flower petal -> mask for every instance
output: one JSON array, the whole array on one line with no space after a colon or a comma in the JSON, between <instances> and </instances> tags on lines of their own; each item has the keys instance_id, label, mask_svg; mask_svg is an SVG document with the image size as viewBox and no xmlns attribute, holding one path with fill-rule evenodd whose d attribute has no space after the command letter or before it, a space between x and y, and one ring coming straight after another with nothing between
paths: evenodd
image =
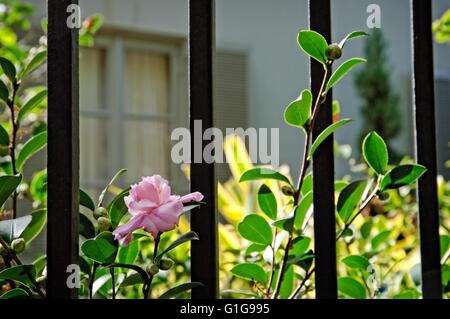
<instances>
[{"instance_id":1,"label":"flower petal","mask_svg":"<svg viewBox=\"0 0 450 319\"><path fill-rule=\"evenodd\" d=\"M116 240L121 240L126 237L130 235L135 230L142 228L145 216L144 214L140 214L131 218L129 222L120 226L113 231L113 235L114 235Z\"/></svg>"},{"instance_id":2,"label":"flower petal","mask_svg":"<svg viewBox=\"0 0 450 319\"><path fill-rule=\"evenodd\" d=\"M197 202L201 201L204 197L200 192L195 192L191 193L181 197L181 201L184 203L191 202Z\"/></svg>"}]
</instances>

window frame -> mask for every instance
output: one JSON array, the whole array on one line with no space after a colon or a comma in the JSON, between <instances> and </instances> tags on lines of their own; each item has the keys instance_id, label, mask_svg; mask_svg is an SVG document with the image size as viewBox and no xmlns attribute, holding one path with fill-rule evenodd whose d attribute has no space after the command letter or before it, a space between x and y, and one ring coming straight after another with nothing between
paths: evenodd
<instances>
[{"instance_id":1,"label":"window frame","mask_svg":"<svg viewBox=\"0 0 450 319\"><path fill-rule=\"evenodd\" d=\"M162 38L148 34L137 36L121 32L117 35L112 35L111 30L105 34L100 34L96 37L95 44L92 49L105 50L105 68L101 99L104 106L98 109L93 109L88 104L86 108L80 108L80 121L85 118L92 119L108 120L106 127L110 139L117 142L109 144L107 150L107 166L106 170L108 175L105 180L97 180L80 176L81 182L86 188L100 188L108 183L108 179L116 173L117 168L126 168L123 152L124 146L126 142L123 134L125 121L145 121L146 123L168 121L168 137L173 129L179 127L188 127L189 119L188 93L187 86L187 64L186 41L174 41L168 37ZM125 80L126 56L126 50L132 50L163 55L167 58L168 68L168 114L126 112L125 89L123 84ZM174 190L180 192L189 190L189 183L180 170L180 166L170 161L166 178L170 180ZM133 182L125 177L118 184L123 187ZM169 137L167 150L170 158L171 142ZM148 172L148 174L157 174L160 172Z\"/></svg>"}]
</instances>

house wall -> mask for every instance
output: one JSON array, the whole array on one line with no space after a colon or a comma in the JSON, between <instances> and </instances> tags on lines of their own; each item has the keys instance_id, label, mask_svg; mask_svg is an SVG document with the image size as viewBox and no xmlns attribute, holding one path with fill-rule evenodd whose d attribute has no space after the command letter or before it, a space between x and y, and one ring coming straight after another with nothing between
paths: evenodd
<instances>
[{"instance_id":1,"label":"house wall","mask_svg":"<svg viewBox=\"0 0 450 319\"><path fill-rule=\"evenodd\" d=\"M302 89L308 87L308 61L298 48L296 42L296 36L299 30L307 28L307 0L216 0L217 47L245 52L248 60L248 125L255 127L280 127L280 162L289 164L294 174L298 171L297 167L303 142L299 132L295 129L285 125L282 119L284 107L297 96ZM95 13L102 13L105 18L105 28L113 27L164 35L186 38L188 22L188 0L80 0L83 16ZM409 7L409 0L377 0L375 3L381 6L382 14L381 21L389 46L389 63L392 70L392 84L401 97L402 118L404 127L402 136L398 138L394 145L400 150L412 154L413 150L411 96L411 65ZM360 29L366 30L367 6L375 1L363 0L332 0L333 38L338 40L350 31ZM351 117L356 120L337 134L337 142L355 144L361 125L359 109L361 103L356 94L351 76L342 81L334 91L335 97L341 104L343 117ZM435 45L435 69L450 73L450 46ZM356 41L346 48L345 53L346 57L362 55L363 41ZM433 18L437 18L446 9L450 7L450 0L434 1ZM338 174L342 175L346 170L346 164L338 160L337 165ZM447 136L439 138L450 139L447 129ZM32 0L36 3L43 0ZM450 117L448 111L445 116Z\"/></svg>"}]
</instances>

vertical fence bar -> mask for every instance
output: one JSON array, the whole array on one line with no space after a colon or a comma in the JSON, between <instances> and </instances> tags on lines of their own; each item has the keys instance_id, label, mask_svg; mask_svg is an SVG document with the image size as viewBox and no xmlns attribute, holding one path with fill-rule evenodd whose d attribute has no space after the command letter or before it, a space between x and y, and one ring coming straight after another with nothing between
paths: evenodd
<instances>
[{"instance_id":1,"label":"vertical fence bar","mask_svg":"<svg viewBox=\"0 0 450 319\"><path fill-rule=\"evenodd\" d=\"M208 164L202 160L202 150L206 143L202 139L204 130L213 126L213 69L214 37L214 0L189 0L189 72L190 106L191 148L191 190L203 193L205 204L191 215L191 227L199 236L201 240L192 242L191 276L193 281L202 282L206 287L194 289L191 296L196 299L213 298L218 297L218 258L216 192L214 169L214 163ZM201 123L201 136L196 136L193 128Z\"/></svg>"},{"instance_id":2,"label":"vertical fence bar","mask_svg":"<svg viewBox=\"0 0 450 319\"><path fill-rule=\"evenodd\" d=\"M333 143L333 135L327 138L316 152L313 158L313 177L314 219L315 280L316 298L321 299L337 299L337 294L336 247L335 242L336 233L335 224L334 189L334 166ZM330 0L309 0L309 17L310 29L314 30L322 34L330 44L331 36L331 15ZM313 137L315 140L319 133L332 123L332 91L327 92L327 101L322 105L317 117L315 128L313 132ZM312 59L310 70L312 92L316 97L322 83L324 70L321 64Z\"/></svg>"},{"instance_id":3,"label":"vertical fence bar","mask_svg":"<svg viewBox=\"0 0 450 319\"><path fill-rule=\"evenodd\" d=\"M433 57L431 25L432 21L432 1L411 0L412 18L413 84L415 128L415 154L417 163L425 166L428 170L418 181L419 226L420 232L422 279L422 286L423 298L442 298L439 230L439 211L437 195L436 129L435 122Z\"/></svg>"},{"instance_id":4,"label":"vertical fence bar","mask_svg":"<svg viewBox=\"0 0 450 319\"><path fill-rule=\"evenodd\" d=\"M67 285L67 265L78 263L78 200L79 178L79 122L78 61L78 32L76 28L70 29L67 24L69 5L78 5L78 0L48 0L48 145L48 179L47 183L48 191L47 259L48 276L47 285L47 297L52 298L76 298L77 289L70 289Z\"/></svg>"}]
</instances>

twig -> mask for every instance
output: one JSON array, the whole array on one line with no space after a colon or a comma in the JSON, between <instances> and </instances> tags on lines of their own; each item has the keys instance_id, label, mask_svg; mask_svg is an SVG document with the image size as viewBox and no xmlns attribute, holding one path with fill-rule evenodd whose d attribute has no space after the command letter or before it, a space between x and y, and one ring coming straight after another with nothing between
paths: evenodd
<instances>
[{"instance_id":1,"label":"twig","mask_svg":"<svg viewBox=\"0 0 450 319\"><path fill-rule=\"evenodd\" d=\"M19 86L15 81L13 84L13 92L11 100L8 101L8 106L10 110L11 114L12 135L11 140L10 152L13 175L17 175L16 160L16 154L15 156L17 133L19 128L19 124L15 117L15 100ZM17 215L17 190L14 190L13 195L13 219L15 219Z\"/></svg>"},{"instance_id":2,"label":"twig","mask_svg":"<svg viewBox=\"0 0 450 319\"><path fill-rule=\"evenodd\" d=\"M16 254L8 245L2 237L0 235L0 244L5 250L12 260L18 265L23 265L23 264ZM36 281L31 272L28 268L25 268L25 269L30 280L35 288L36 292L38 293L41 298L45 298L45 294L42 290L40 286Z\"/></svg>"},{"instance_id":3,"label":"twig","mask_svg":"<svg viewBox=\"0 0 450 319\"><path fill-rule=\"evenodd\" d=\"M98 263L94 261L92 270L89 283L89 298L92 299L93 299L93 287L95 279L96 271L99 266L99 264Z\"/></svg>"},{"instance_id":4,"label":"twig","mask_svg":"<svg viewBox=\"0 0 450 319\"><path fill-rule=\"evenodd\" d=\"M311 122L307 130L304 151L300 173L297 185L297 189L294 195L294 206L298 205L300 197L302 185L309 165L309 161L308 156L310 145L312 138L312 134L315 122L320 106L323 92L326 84L328 80L331 63L325 68L325 71L321 86L317 95L314 107L312 111ZM275 290L272 296L272 299L276 299L278 295L281 288L281 285L287 265L288 255L291 243L293 239L293 235L292 230L289 234L288 241L286 247L285 252L280 268L280 270ZM295 219L295 212L294 217Z\"/></svg>"},{"instance_id":5,"label":"twig","mask_svg":"<svg viewBox=\"0 0 450 319\"><path fill-rule=\"evenodd\" d=\"M373 198L377 195L379 188L379 183L380 179L378 179L375 188L361 205L357 212L344 227L341 232L337 235L336 240L337 241L338 241L353 222L362 212L367 206ZM305 284L307 279L314 273L315 269L316 268L312 268L312 270L306 275L304 279L291 295L288 299L294 299L296 296L301 290Z\"/></svg>"}]
</instances>

